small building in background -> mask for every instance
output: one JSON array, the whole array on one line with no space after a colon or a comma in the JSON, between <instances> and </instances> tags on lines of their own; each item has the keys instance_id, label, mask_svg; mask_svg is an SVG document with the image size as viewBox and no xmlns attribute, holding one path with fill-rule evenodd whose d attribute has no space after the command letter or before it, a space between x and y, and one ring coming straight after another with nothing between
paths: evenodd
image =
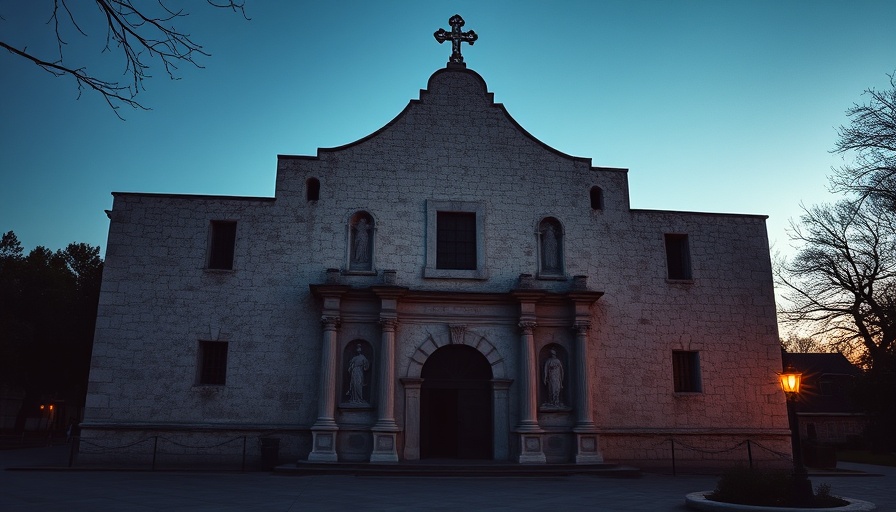
<instances>
[{"instance_id":1,"label":"small building in background","mask_svg":"<svg viewBox=\"0 0 896 512\"><path fill-rule=\"evenodd\" d=\"M861 371L840 353L783 353L783 363L803 373L802 385L804 389L796 406L802 440L821 444L847 444L855 441L863 434L868 422L867 416L855 401L853 391Z\"/></svg>"}]
</instances>

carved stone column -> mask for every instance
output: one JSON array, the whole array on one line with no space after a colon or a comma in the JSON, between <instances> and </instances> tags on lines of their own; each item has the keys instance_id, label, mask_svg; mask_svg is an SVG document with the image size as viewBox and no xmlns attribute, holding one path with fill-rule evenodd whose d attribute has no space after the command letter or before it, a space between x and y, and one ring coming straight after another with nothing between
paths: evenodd
<instances>
[{"instance_id":1,"label":"carved stone column","mask_svg":"<svg viewBox=\"0 0 896 512\"><path fill-rule=\"evenodd\" d=\"M311 429L313 438L311 452L307 460L314 462L336 462L338 458L336 450L336 436L338 428L335 418L336 390L338 358L338 329L340 321L340 298L350 287L338 284L338 271L327 270L327 284L310 286L312 293L323 301L322 316L323 332L321 350L321 367L318 400L318 417Z\"/></svg>"},{"instance_id":2,"label":"carved stone column","mask_svg":"<svg viewBox=\"0 0 896 512\"><path fill-rule=\"evenodd\" d=\"M420 396L423 379L417 378L402 378L401 381L405 391L405 408L404 415L405 419L404 432L404 450L403 455L405 460L420 460Z\"/></svg>"},{"instance_id":3,"label":"carved stone column","mask_svg":"<svg viewBox=\"0 0 896 512\"><path fill-rule=\"evenodd\" d=\"M542 435L543 431L538 424L537 411L537 379L538 373L535 347L534 330L536 323L536 314L535 310L536 302L546 293L540 290L524 289L517 289L512 292L520 304L520 317L519 326L521 330L519 349L518 388L520 417L516 430L519 440L519 463L547 463L542 444Z\"/></svg>"},{"instance_id":4,"label":"carved stone column","mask_svg":"<svg viewBox=\"0 0 896 512\"><path fill-rule=\"evenodd\" d=\"M576 411L576 424L573 430L576 434L577 447L575 459L577 464L603 463L603 458L599 448L597 432L593 419L593 404L588 365L588 333L590 325L583 323L575 324L576 364L576 386L577 390Z\"/></svg>"},{"instance_id":5,"label":"carved stone column","mask_svg":"<svg viewBox=\"0 0 896 512\"><path fill-rule=\"evenodd\" d=\"M335 421L335 388L337 369L337 331L339 323L339 316L323 316L322 320L323 324L323 337L321 361L321 376L318 400L318 417L311 429L313 437L313 447L308 460L315 462L336 462L338 459L336 451L336 434L338 427Z\"/></svg>"},{"instance_id":6,"label":"carved stone column","mask_svg":"<svg viewBox=\"0 0 896 512\"><path fill-rule=\"evenodd\" d=\"M373 286L373 290L379 297L381 301L380 319L381 329L381 337L379 363L379 391L377 403L378 419L372 429L373 441L373 449L369 462L398 462L397 443L397 433L401 431L395 421L395 347L396 329L398 324L397 311L398 300L408 289L389 284L381 286ZM390 276L394 278L394 272Z\"/></svg>"},{"instance_id":7,"label":"carved stone column","mask_svg":"<svg viewBox=\"0 0 896 512\"><path fill-rule=\"evenodd\" d=\"M589 334L591 318L591 307L603 293L584 290L584 276L578 276L583 283L580 288L568 294L574 305L575 355L576 393L576 423L573 431L576 437L576 451L575 460L577 464L591 464L603 462L597 431L594 421L593 402L590 377L591 373L589 367Z\"/></svg>"},{"instance_id":8,"label":"carved stone column","mask_svg":"<svg viewBox=\"0 0 896 512\"><path fill-rule=\"evenodd\" d=\"M537 366L534 343L534 329L537 323L533 321L523 321L518 324L521 329L519 374L520 378L520 419L517 431L527 431L540 432L537 417Z\"/></svg>"},{"instance_id":9,"label":"carved stone column","mask_svg":"<svg viewBox=\"0 0 896 512\"><path fill-rule=\"evenodd\" d=\"M395 355L395 332L397 321L393 318L384 318L380 321L382 328L382 334L380 356L380 382L377 406L378 420L372 429L374 445L369 462L398 462L398 457L396 443L396 435L400 430L394 419L395 367L394 359Z\"/></svg>"},{"instance_id":10,"label":"carved stone column","mask_svg":"<svg viewBox=\"0 0 896 512\"><path fill-rule=\"evenodd\" d=\"M542 430L539 426L537 418L537 368L534 343L534 328L537 324L533 321L521 321L519 325L522 330L520 349L520 366L519 371L520 379L520 421L517 429L520 439L520 448L519 463L547 463L542 444Z\"/></svg>"}]
</instances>

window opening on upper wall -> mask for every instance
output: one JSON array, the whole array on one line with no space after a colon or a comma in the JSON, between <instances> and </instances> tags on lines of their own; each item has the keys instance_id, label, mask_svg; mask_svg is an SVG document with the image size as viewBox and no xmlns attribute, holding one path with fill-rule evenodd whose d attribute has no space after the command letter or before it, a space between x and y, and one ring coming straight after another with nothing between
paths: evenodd
<instances>
[{"instance_id":1,"label":"window opening on upper wall","mask_svg":"<svg viewBox=\"0 0 896 512\"><path fill-rule=\"evenodd\" d=\"M598 186L593 186L590 191L590 205L593 210L602 210L604 205L603 204L603 190Z\"/></svg>"},{"instance_id":2,"label":"window opening on upper wall","mask_svg":"<svg viewBox=\"0 0 896 512\"><path fill-rule=\"evenodd\" d=\"M320 190L320 181L315 178L309 178L306 182L306 197L307 201L315 201L319 200Z\"/></svg>"}]
</instances>

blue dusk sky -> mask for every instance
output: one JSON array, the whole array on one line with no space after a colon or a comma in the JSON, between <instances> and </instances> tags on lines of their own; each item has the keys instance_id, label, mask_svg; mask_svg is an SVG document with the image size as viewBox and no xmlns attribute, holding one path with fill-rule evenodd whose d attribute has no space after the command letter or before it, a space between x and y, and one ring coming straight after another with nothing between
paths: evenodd
<instances>
[{"instance_id":1,"label":"blue dusk sky","mask_svg":"<svg viewBox=\"0 0 896 512\"><path fill-rule=\"evenodd\" d=\"M432 34L457 12L480 37L474 46L463 45L466 64L484 78L495 98L532 135L562 152L592 159L593 166L628 167L632 208L766 214L772 250L788 252L787 224L806 205L836 199L827 190L827 175L844 160L831 152L848 106L862 100L863 89L888 87L887 74L896 71L896 4L893 0L557 1L469 1L307 2L247 0L248 18L195 1L167 1L187 8L191 15L177 23L212 55L197 58L203 69L182 65L174 82L157 65L137 98L152 110L121 109L120 121L97 93L86 90L80 96L73 78L57 78L15 55L0 50L2 121L0 137L0 232L14 230L27 251L40 244L55 250L75 241L105 247L113 191L273 197L277 154L314 155L319 147L339 146L364 137L392 120L447 61L451 45L437 43ZM51 0L0 0L0 40L41 53L55 48L46 22L52 12ZM64 54L102 75L116 80L125 70L116 52L101 54L105 33L95 21L99 11L89 2L78 2L85 36L69 33Z\"/></svg>"}]
</instances>

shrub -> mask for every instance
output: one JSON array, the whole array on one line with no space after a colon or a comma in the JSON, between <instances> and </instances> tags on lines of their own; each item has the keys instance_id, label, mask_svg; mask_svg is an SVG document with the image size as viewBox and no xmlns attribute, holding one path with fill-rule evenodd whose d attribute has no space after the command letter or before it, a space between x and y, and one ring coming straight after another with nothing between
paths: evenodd
<instances>
[{"instance_id":1,"label":"shrub","mask_svg":"<svg viewBox=\"0 0 896 512\"><path fill-rule=\"evenodd\" d=\"M786 505L791 486L792 476L788 471L755 470L740 467L726 471L719 480L715 490L706 497L714 501L763 506L782 506Z\"/></svg>"},{"instance_id":2,"label":"shrub","mask_svg":"<svg viewBox=\"0 0 896 512\"><path fill-rule=\"evenodd\" d=\"M791 472L779 470L757 470L738 467L725 472L718 481L716 489L705 497L714 501L759 506L777 506L781 507L796 506L792 501L793 480ZM830 486L826 484L820 484L817 489L812 506L817 508L842 506L847 504L847 502L830 494Z\"/></svg>"}]
</instances>

